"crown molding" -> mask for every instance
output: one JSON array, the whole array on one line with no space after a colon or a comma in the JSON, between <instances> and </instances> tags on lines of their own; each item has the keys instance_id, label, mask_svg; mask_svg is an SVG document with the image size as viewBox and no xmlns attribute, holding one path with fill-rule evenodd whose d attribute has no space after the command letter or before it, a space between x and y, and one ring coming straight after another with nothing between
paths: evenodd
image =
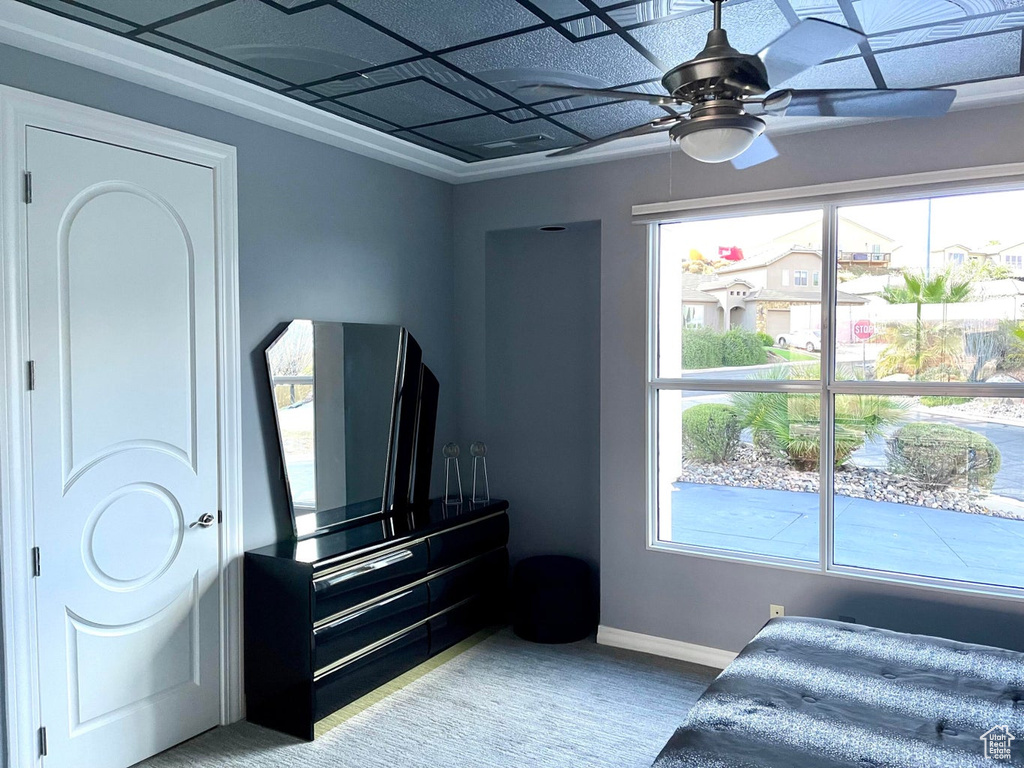
<instances>
[{"instance_id":1,"label":"crown molding","mask_svg":"<svg viewBox=\"0 0 1024 768\"><path fill-rule=\"evenodd\" d=\"M580 154L554 158L539 153L468 163L397 138L240 79L133 40L12 0L0 0L0 43L87 68L246 118L263 124L450 183L458 184L610 161L669 151L672 147L665 134L625 139ZM1024 77L960 85L954 111L1024 102ZM872 120L795 118L772 123L767 131L771 137L864 124Z\"/></svg>"}]
</instances>

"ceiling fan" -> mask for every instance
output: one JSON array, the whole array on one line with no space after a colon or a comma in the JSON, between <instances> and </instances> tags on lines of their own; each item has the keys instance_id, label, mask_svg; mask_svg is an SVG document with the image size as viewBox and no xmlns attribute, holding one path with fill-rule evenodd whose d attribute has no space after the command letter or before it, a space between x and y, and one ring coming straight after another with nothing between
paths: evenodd
<instances>
[{"instance_id":1,"label":"ceiling fan","mask_svg":"<svg viewBox=\"0 0 1024 768\"><path fill-rule=\"evenodd\" d=\"M666 131L688 156L706 163L733 161L737 167L748 167L778 155L770 145L745 163L738 160L761 137L767 125L762 117L856 117L883 118L940 116L948 112L957 93L952 89L906 89L772 90L795 76L866 41L864 34L850 28L814 18L803 20L755 55L741 53L731 46L721 20L724 0L710 0L714 6L714 25L705 47L696 57L669 70L661 79L666 95L604 89L581 88L551 84L530 84L518 89L538 94L603 97L624 100L638 100L669 108L689 107L688 112L670 115L592 141L550 153L552 157L577 153L622 138Z\"/></svg>"}]
</instances>

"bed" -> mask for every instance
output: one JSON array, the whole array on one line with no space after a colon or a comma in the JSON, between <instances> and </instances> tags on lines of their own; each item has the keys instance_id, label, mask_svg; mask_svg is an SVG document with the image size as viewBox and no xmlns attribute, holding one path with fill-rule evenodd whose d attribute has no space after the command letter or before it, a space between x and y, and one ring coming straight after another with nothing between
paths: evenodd
<instances>
[{"instance_id":1,"label":"bed","mask_svg":"<svg viewBox=\"0 0 1024 768\"><path fill-rule=\"evenodd\" d=\"M1024 765L1024 653L825 620L789 617L771 620L703 694L654 763L655 768L990 768L1001 765Z\"/></svg>"}]
</instances>

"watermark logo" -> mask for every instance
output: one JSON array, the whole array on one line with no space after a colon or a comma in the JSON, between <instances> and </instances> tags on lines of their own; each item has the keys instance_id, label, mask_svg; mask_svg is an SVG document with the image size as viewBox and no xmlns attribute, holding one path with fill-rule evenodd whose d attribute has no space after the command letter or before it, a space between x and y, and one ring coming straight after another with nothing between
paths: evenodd
<instances>
[{"instance_id":1,"label":"watermark logo","mask_svg":"<svg viewBox=\"0 0 1024 768\"><path fill-rule=\"evenodd\" d=\"M1000 725L992 728L979 737L984 742L984 754L985 758L998 761L1011 761L1011 743L1015 738L1006 725Z\"/></svg>"}]
</instances>

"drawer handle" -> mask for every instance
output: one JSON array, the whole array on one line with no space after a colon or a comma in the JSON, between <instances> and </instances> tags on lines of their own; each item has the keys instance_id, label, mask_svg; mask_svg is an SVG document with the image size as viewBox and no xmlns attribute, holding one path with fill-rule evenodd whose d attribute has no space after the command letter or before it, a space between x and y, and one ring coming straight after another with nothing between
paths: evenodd
<instances>
[{"instance_id":1,"label":"drawer handle","mask_svg":"<svg viewBox=\"0 0 1024 768\"><path fill-rule=\"evenodd\" d=\"M327 579L316 582L316 588L330 588L350 580L393 565L413 557L413 551L406 549L366 562Z\"/></svg>"}]
</instances>

